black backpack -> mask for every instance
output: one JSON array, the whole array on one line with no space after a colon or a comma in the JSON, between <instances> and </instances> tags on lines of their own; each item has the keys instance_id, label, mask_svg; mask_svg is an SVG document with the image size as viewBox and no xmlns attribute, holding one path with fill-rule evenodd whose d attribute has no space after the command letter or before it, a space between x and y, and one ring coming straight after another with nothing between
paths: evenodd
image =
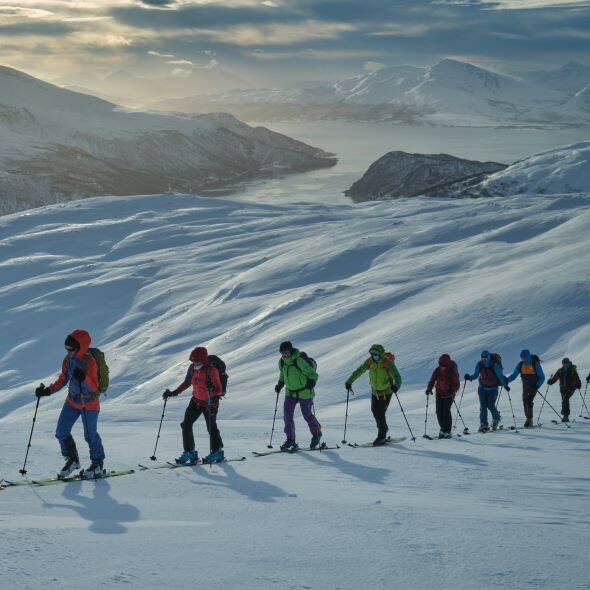
<instances>
[{"instance_id":1,"label":"black backpack","mask_svg":"<svg viewBox=\"0 0 590 590\"><path fill-rule=\"evenodd\" d=\"M495 364L499 365L500 368L503 368L501 356L497 353L490 353L490 362L492 367Z\"/></svg>"},{"instance_id":2,"label":"black backpack","mask_svg":"<svg viewBox=\"0 0 590 590\"><path fill-rule=\"evenodd\" d=\"M317 371L317 363L313 358L308 356L305 352L301 351L299 356L306 362L315 370L313 371Z\"/></svg>"},{"instance_id":3,"label":"black backpack","mask_svg":"<svg viewBox=\"0 0 590 590\"><path fill-rule=\"evenodd\" d=\"M209 362L209 366L216 368L219 374L222 388L222 395L225 395L227 390L228 376L226 369L226 365L224 361L215 355L209 355L208 358Z\"/></svg>"}]
</instances>

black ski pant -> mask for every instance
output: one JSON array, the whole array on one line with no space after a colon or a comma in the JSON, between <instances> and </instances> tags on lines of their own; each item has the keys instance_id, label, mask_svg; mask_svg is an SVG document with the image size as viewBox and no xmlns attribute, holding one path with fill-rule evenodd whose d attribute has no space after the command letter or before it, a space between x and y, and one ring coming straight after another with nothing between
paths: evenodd
<instances>
[{"instance_id":1,"label":"black ski pant","mask_svg":"<svg viewBox=\"0 0 590 590\"><path fill-rule=\"evenodd\" d=\"M533 420L533 416L534 398L537 392L536 379L535 375L535 381L523 379L523 404L525 416L527 420Z\"/></svg>"},{"instance_id":2,"label":"black ski pant","mask_svg":"<svg viewBox=\"0 0 590 590\"><path fill-rule=\"evenodd\" d=\"M451 410L454 397L439 397L437 394L436 399L436 412L438 421L440 428L443 433L451 433L452 425L452 419Z\"/></svg>"},{"instance_id":3,"label":"black ski pant","mask_svg":"<svg viewBox=\"0 0 590 590\"><path fill-rule=\"evenodd\" d=\"M196 420L203 414L205 419L210 439L210 448L212 452L217 450L223 448L223 442L216 422L219 405L218 399L209 405L199 406L193 396L190 401L186 409L184 419L181 424L183 440L183 446L185 451L195 451L195 442L193 432L193 426Z\"/></svg>"},{"instance_id":4,"label":"black ski pant","mask_svg":"<svg viewBox=\"0 0 590 590\"><path fill-rule=\"evenodd\" d=\"M574 394L576 390L561 391L562 405L562 415L567 418L570 414L570 399Z\"/></svg>"},{"instance_id":5,"label":"black ski pant","mask_svg":"<svg viewBox=\"0 0 590 590\"><path fill-rule=\"evenodd\" d=\"M383 395L379 397L372 395L371 405L371 409L377 425L378 431L378 438L384 438L387 436L388 428L386 417L386 412L391 401L392 395Z\"/></svg>"}]
</instances>

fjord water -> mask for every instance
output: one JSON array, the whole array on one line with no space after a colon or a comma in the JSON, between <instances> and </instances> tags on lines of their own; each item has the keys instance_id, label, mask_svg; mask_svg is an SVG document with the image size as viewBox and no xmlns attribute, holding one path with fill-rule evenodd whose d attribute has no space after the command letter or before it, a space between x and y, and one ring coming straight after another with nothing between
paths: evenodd
<instances>
[{"instance_id":1,"label":"fjord water","mask_svg":"<svg viewBox=\"0 0 590 590\"><path fill-rule=\"evenodd\" d=\"M222 193L235 199L274 203L297 202L345 203L351 202L343 193L355 181L362 176L371 163L389 151L400 150L414 153L444 153L463 158L485 161L489 160L509 164L537 152L578 141L590 139L590 128L586 127L554 129L544 128L527 129L515 128L425 127L338 121L291 122L248 122L253 125L258 124L336 154L339 160L335 167L243 183Z\"/></svg>"}]
</instances>

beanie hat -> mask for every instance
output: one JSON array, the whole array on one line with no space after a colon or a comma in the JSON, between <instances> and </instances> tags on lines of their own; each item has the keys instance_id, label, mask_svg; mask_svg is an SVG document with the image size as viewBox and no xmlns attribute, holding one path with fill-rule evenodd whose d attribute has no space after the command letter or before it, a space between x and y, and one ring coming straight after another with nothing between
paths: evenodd
<instances>
[{"instance_id":1,"label":"beanie hat","mask_svg":"<svg viewBox=\"0 0 590 590\"><path fill-rule=\"evenodd\" d=\"M294 348L291 342L289 341L285 341L280 344L279 350L281 353L286 352L293 352Z\"/></svg>"}]
</instances>

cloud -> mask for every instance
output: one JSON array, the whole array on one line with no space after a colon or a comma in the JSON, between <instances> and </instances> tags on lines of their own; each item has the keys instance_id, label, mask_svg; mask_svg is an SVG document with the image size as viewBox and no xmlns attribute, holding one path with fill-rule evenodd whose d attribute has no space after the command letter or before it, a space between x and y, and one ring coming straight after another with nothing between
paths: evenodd
<instances>
[{"instance_id":1,"label":"cloud","mask_svg":"<svg viewBox=\"0 0 590 590\"><path fill-rule=\"evenodd\" d=\"M175 60L171 60L166 62L166 63L174 65L181 65L192 66L195 64L191 61L182 59L177 59Z\"/></svg>"},{"instance_id":2,"label":"cloud","mask_svg":"<svg viewBox=\"0 0 590 590\"><path fill-rule=\"evenodd\" d=\"M122 47L131 45L132 41L120 35L108 34L105 38L106 45L116 47Z\"/></svg>"},{"instance_id":3,"label":"cloud","mask_svg":"<svg viewBox=\"0 0 590 590\"><path fill-rule=\"evenodd\" d=\"M147 52L148 54L149 55L166 59L172 59L176 57L174 54L168 54L162 53L155 51L151 50Z\"/></svg>"},{"instance_id":4,"label":"cloud","mask_svg":"<svg viewBox=\"0 0 590 590\"><path fill-rule=\"evenodd\" d=\"M172 76L174 77L181 78L187 78L192 74L192 70L188 69L179 68L175 68L172 72Z\"/></svg>"},{"instance_id":5,"label":"cloud","mask_svg":"<svg viewBox=\"0 0 590 590\"><path fill-rule=\"evenodd\" d=\"M52 17L54 13L45 9L21 7L21 6L0 6L0 18L5 17L11 17L32 19Z\"/></svg>"},{"instance_id":6,"label":"cloud","mask_svg":"<svg viewBox=\"0 0 590 590\"><path fill-rule=\"evenodd\" d=\"M468 6L477 6L499 10L524 10L548 8L565 8L590 7L590 0L433 0L433 4L459 5Z\"/></svg>"}]
</instances>

